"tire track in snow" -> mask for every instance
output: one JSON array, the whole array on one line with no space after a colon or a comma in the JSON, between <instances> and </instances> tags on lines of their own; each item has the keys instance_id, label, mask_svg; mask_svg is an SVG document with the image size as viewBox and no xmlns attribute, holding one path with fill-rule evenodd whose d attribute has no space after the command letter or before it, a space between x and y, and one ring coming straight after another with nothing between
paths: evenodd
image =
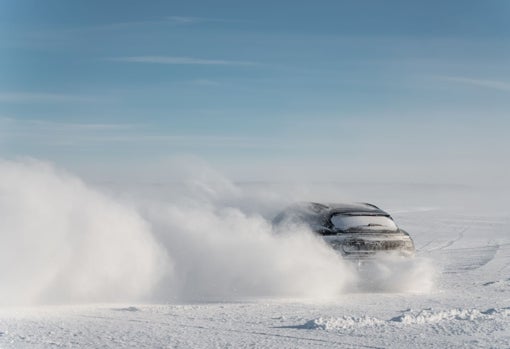
<instances>
[{"instance_id":1,"label":"tire track in snow","mask_svg":"<svg viewBox=\"0 0 510 349\"><path fill-rule=\"evenodd\" d=\"M498 244L484 246L471 248L466 248L450 249L444 252L448 261L444 269L444 273L447 274L462 273L478 269L484 266L493 260L497 253L500 247Z\"/></svg>"},{"instance_id":2,"label":"tire track in snow","mask_svg":"<svg viewBox=\"0 0 510 349\"><path fill-rule=\"evenodd\" d=\"M343 348L357 348L378 349L382 349L383 347L364 345L357 343L355 344L322 339L318 338L314 338L269 332L257 331L240 329L226 328L215 326L206 325L176 324L170 321L156 321L147 319L131 318L121 318L110 316L89 315L79 314L77 317L105 320L118 323L119 321L139 323L149 325L159 325L165 327L175 326L183 328L200 330L200 332L204 331L217 333L218 332L224 332L244 334L259 336L282 338L283 339L291 339L310 342L321 345L327 348L334 346L340 346ZM209 318L202 318L199 320L213 323L217 323L216 319ZM290 327L280 326L270 327L276 329L284 329ZM197 320L195 318L190 317L189 320ZM119 309L111 309L115 311Z\"/></svg>"},{"instance_id":3,"label":"tire track in snow","mask_svg":"<svg viewBox=\"0 0 510 349\"><path fill-rule=\"evenodd\" d=\"M464 238L464 233L470 228L466 227L463 227L458 233L457 237L455 239L449 240L436 247L422 251L423 247L431 244L436 241L440 242L438 241L440 240L433 240L429 242L420 248L419 251L427 252L431 252L439 250L443 250L446 249Z\"/></svg>"}]
</instances>

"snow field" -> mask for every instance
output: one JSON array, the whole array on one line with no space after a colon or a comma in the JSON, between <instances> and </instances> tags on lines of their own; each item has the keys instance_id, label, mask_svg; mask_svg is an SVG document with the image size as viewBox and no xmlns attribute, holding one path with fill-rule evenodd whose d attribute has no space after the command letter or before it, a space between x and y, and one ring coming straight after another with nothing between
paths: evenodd
<instances>
[{"instance_id":1,"label":"snow field","mask_svg":"<svg viewBox=\"0 0 510 349\"><path fill-rule=\"evenodd\" d=\"M510 215L505 205L488 205L489 201L470 206L465 190L457 188L447 195L443 186L434 193L430 188L398 191L398 186L382 190L354 188L352 195L343 187L328 185L325 192L315 193L326 201L363 195L392 213L397 223L411 234L417 246L416 259L385 258L362 270L340 258L318 239L304 231L296 230L274 236L268 221L277 208L299 198L310 199L309 193L279 188L283 192L274 196L274 188L242 188L220 178L214 181L192 180L185 188L157 189L159 197L144 194L125 197L88 186L74 177L41 163L3 163L0 173L0 207L7 213L0 223L2 264L1 269L0 348L120 348L407 348L411 347L434 348L510 348Z\"/></svg>"}]
</instances>

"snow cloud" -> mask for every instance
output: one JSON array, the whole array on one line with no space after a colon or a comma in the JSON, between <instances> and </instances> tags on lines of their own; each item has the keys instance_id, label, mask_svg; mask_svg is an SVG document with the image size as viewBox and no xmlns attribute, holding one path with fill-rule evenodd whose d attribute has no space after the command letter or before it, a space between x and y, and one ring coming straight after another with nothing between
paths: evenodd
<instances>
[{"instance_id":1,"label":"snow cloud","mask_svg":"<svg viewBox=\"0 0 510 349\"><path fill-rule=\"evenodd\" d=\"M172 181L177 184L167 187L152 186L153 192L146 189L119 194L118 188L110 187L105 191L87 185L79 179L46 163L26 159L26 161L0 161L0 209L4 216L0 222L0 280L0 305L139 301L166 302L189 300L226 300L267 297L280 297L326 299L336 298L347 292L381 291L385 292L426 291L431 288L428 266L418 261L411 263L389 259L365 269L373 283L363 284L356 266L344 260L321 239L303 227L292 226L275 231L270 222L276 211L297 198L291 194L285 195L276 194L273 188L251 190L237 186L225 177L199 162L176 163Z\"/></svg>"},{"instance_id":2,"label":"snow cloud","mask_svg":"<svg viewBox=\"0 0 510 349\"><path fill-rule=\"evenodd\" d=\"M171 264L164 251L150 233L150 226L134 209L90 188L77 178L43 163L33 161L15 162L1 161L0 166L0 209L2 216L0 223L0 234L2 242L0 246L0 304L18 304L115 301L139 299L147 295L164 274L171 271Z\"/></svg>"}]
</instances>

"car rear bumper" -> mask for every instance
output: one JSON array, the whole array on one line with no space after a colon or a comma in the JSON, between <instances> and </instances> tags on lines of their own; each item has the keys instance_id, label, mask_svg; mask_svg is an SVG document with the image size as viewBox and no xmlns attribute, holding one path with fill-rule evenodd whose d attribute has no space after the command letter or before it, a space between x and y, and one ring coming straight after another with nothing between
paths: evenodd
<instances>
[{"instance_id":1,"label":"car rear bumper","mask_svg":"<svg viewBox=\"0 0 510 349\"><path fill-rule=\"evenodd\" d=\"M345 258L362 259L373 258L382 255L398 255L408 257L413 256L415 252L414 243L407 234L347 234L343 235L330 236L324 237L326 242L334 249L342 254Z\"/></svg>"}]
</instances>

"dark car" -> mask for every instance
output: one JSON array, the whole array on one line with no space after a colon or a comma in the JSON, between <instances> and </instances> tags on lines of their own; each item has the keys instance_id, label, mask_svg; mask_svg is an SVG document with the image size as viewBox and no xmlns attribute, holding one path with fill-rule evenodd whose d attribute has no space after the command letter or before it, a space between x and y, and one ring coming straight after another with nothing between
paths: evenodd
<instances>
[{"instance_id":1,"label":"dark car","mask_svg":"<svg viewBox=\"0 0 510 349\"><path fill-rule=\"evenodd\" d=\"M311 202L294 205L275 217L273 221L274 226L291 223L304 224L316 233L322 236L325 241L344 256L357 258L372 256L380 252L394 252L406 256L412 256L415 251L414 244L408 233L397 226L390 215L376 206L368 203L350 203L324 204Z\"/></svg>"}]
</instances>

